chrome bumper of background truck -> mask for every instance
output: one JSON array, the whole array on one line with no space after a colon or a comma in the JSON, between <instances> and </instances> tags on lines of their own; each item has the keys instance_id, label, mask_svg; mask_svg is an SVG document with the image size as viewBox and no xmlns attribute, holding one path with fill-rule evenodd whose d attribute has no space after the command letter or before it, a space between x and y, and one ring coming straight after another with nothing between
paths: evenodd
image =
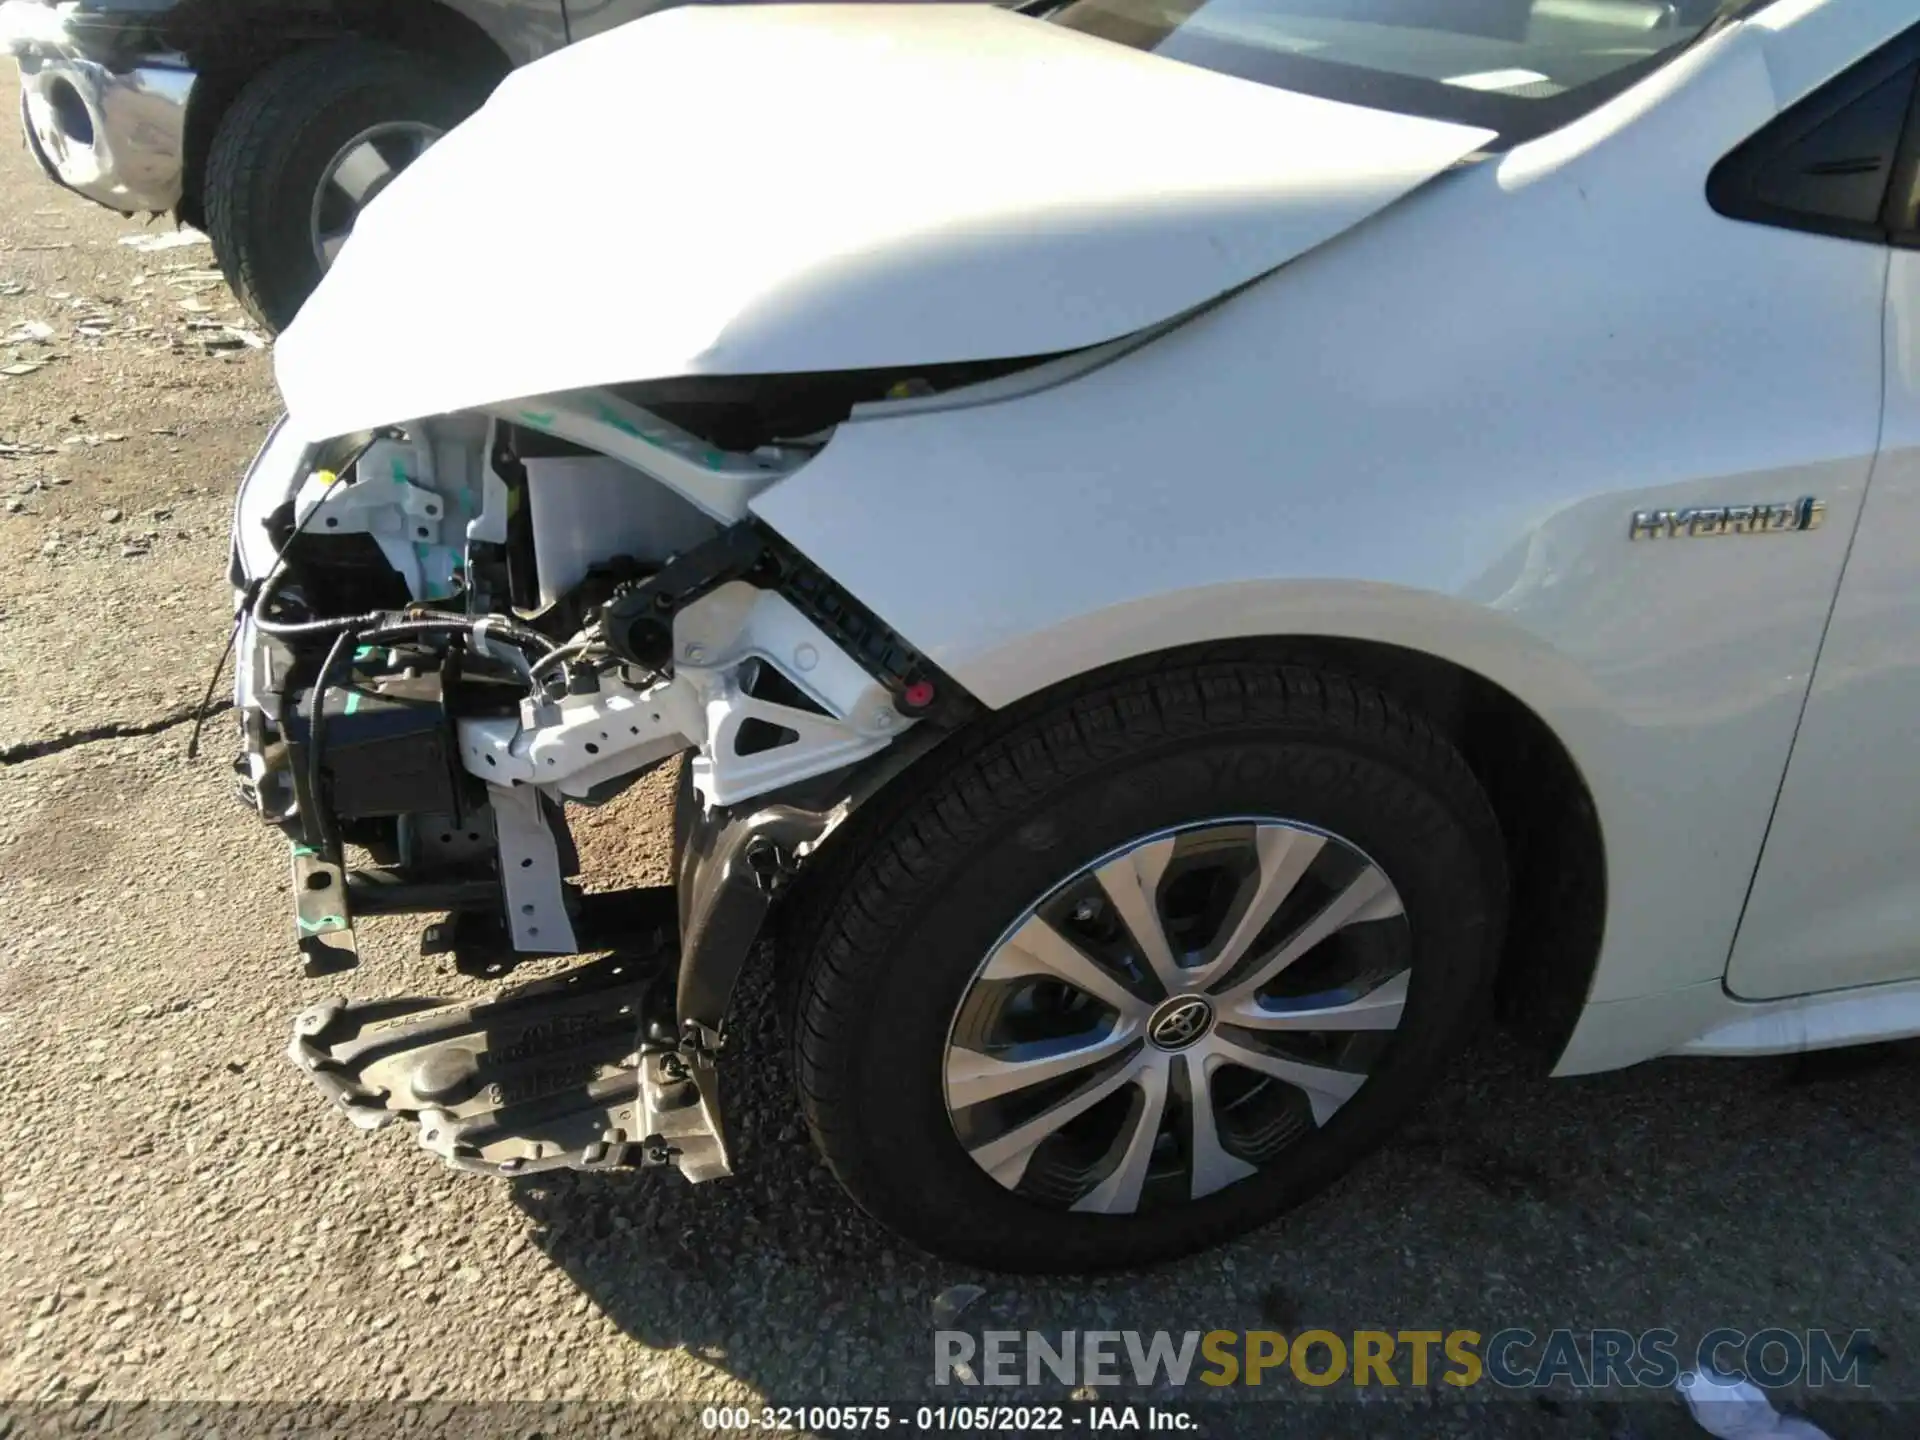
<instances>
[{"instance_id":1,"label":"chrome bumper of background truck","mask_svg":"<svg viewBox=\"0 0 1920 1440\"><path fill-rule=\"evenodd\" d=\"M0 44L18 60L21 78L23 126L27 145L50 178L84 197L125 214L171 211L182 197L184 120L196 77L195 71L157 56L117 69L88 56L67 32L59 9L25 0L8 0L0 6Z\"/></svg>"}]
</instances>

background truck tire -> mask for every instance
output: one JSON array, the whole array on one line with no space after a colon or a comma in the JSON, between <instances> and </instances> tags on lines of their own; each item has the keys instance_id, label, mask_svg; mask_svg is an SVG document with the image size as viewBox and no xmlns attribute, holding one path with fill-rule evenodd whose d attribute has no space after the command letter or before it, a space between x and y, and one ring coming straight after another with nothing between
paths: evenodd
<instances>
[{"instance_id":1,"label":"background truck tire","mask_svg":"<svg viewBox=\"0 0 1920 1440\"><path fill-rule=\"evenodd\" d=\"M301 49L265 69L247 85L221 122L210 148L204 187L207 226L218 264L241 302L271 332L287 326L321 277L324 266L315 252L312 229L315 197L335 159L352 140L382 125L415 124L445 133L478 107L486 89L428 57L380 43L347 38Z\"/></svg>"}]
</instances>

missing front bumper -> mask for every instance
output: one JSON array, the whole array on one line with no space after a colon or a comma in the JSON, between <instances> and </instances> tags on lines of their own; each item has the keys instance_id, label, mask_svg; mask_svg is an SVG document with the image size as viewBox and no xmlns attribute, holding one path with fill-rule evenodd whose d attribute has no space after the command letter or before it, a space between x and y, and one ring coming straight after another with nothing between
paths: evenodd
<instances>
[{"instance_id":1,"label":"missing front bumper","mask_svg":"<svg viewBox=\"0 0 1920 1440\"><path fill-rule=\"evenodd\" d=\"M732 1173L720 1119L715 1068L682 1061L671 1038L671 935L663 930L650 937L650 947L604 959L472 1005L421 997L326 1001L297 1016L288 1058L357 1126L371 1131L401 1120L415 1124L420 1143L459 1170L507 1177L563 1168L590 1170L675 1164L690 1182L719 1178Z\"/></svg>"},{"instance_id":2,"label":"missing front bumper","mask_svg":"<svg viewBox=\"0 0 1920 1440\"><path fill-rule=\"evenodd\" d=\"M356 1127L375 1130L399 1121L415 1124L421 1144L461 1170L509 1177L557 1168L590 1170L671 1164L696 1183L732 1173L719 1092L717 1063L734 987L780 893L826 836L896 769L891 766L820 784L812 797L734 814L704 809L686 786L676 816L677 885L581 897L581 944L614 953L473 1005L427 996L327 1001L297 1016L289 1058ZM489 953L507 958L512 947L459 951L464 919L488 933L487 916L469 910L434 928L466 973L485 973Z\"/></svg>"}]
</instances>

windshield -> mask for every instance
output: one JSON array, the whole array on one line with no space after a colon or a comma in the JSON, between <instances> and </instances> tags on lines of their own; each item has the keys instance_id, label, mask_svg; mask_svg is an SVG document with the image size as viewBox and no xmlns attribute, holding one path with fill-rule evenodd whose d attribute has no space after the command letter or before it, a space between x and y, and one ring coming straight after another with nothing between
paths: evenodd
<instances>
[{"instance_id":1,"label":"windshield","mask_svg":"<svg viewBox=\"0 0 1920 1440\"><path fill-rule=\"evenodd\" d=\"M1185 63L1319 96L1494 129L1508 145L1557 127L1627 87L1726 18L1758 7L1760 0L1064 0L1044 10L1052 22Z\"/></svg>"}]
</instances>

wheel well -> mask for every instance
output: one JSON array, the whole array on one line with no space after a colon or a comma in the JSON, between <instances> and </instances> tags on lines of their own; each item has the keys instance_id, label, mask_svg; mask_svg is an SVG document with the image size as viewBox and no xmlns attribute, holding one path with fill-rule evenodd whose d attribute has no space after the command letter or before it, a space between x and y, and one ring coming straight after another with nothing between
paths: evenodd
<instances>
[{"instance_id":1,"label":"wheel well","mask_svg":"<svg viewBox=\"0 0 1920 1440\"><path fill-rule=\"evenodd\" d=\"M1298 638L1263 645L1260 652L1360 679L1416 708L1453 740L1488 797L1503 832L1510 876L1510 922L1496 982L1495 1003L1502 1022L1550 1064L1563 1051L1586 1000L1599 957L1606 905L1605 851L1596 808L1580 771L1554 731L1520 699L1476 673L1431 655L1390 645L1339 638Z\"/></svg>"},{"instance_id":2,"label":"wheel well","mask_svg":"<svg viewBox=\"0 0 1920 1440\"><path fill-rule=\"evenodd\" d=\"M1418 711L1451 738L1486 793L1502 832L1509 869L1510 907L1506 942L1497 973L1494 1001L1500 1021L1547 1065L1558 1059L1584 1006L1600 953L1606 902L1605 856L1597 812L1578 767L1551 728L1513 694L1461 666L1418 651L1346 638L1278 637L1203 646L1139 657L1066 682L1073 687L1177 663L1257 659L1343 674L1385 692ZM937 744L905 773L923 777L920 765L938 763L949 747ZM862 806L860 823L882 823L890 804ZM1014 711L1049 702L1056 689L1017 702ZM897 798L920 787L888 784L884 790Z\"/></svg>"},{"instance_id":3,"label":"wheel well","mask_svg":"<svg viewBox=\"0 0 1920 1440\"><path fill-rule=\"evenodd\" d=\"M202 188L207 157L220 123L246 84L262 70L299 47L352 36L381 40L434 57L477 82L476 97L490 90L511 71L511 61L476 22L434 0L338 0L282 10L282 24L249 0L194 0L168 17L179 47L198 74L186 115L183 152L183 190L177 213L182 222L198 227L204 224Z\"/></svg>"}]
</instances>

